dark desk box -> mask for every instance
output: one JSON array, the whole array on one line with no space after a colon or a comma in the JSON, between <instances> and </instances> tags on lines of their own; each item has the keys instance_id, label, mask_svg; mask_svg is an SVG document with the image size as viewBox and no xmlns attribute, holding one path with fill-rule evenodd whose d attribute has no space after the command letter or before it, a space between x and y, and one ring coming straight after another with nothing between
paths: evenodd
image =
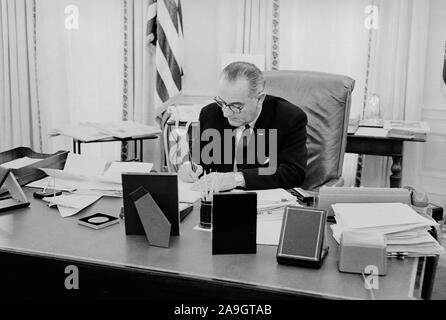
<instances>
[{"instance_id":1,"label":"dark desk box","mask_svg":"<svg viewBox=\"0 0 446 320\"><path fill-rule=\"evenodd\" d=\"M254 192L244 192L234 193L218 193L213 196L212 227L212 254L247 254L256 253L257 199L257 194Z\"/></svg>"}]
</instances>

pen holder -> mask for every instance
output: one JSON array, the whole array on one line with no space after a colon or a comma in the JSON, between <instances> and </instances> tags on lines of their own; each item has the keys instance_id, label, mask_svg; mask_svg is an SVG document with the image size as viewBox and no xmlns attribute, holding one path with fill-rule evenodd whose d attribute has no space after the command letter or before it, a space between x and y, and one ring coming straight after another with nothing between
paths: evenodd
<instances>
[{"instance_id":1,"label":"pen holder","mask_svg":"<svg viewBox=\"0 0 446 320\"><path fill-rule=\"evenodd\" d=\"M212 225L212 202L210 201L201 200L200 215L200 227L210 229Z\"/></svg>"}]
</instances>

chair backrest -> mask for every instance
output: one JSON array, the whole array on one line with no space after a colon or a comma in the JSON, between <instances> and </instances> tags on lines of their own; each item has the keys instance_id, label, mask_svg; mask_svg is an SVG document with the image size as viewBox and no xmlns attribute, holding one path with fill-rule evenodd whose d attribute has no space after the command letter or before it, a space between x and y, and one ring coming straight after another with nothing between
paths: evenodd
<instances>
[{"instance_id":1,"label":"chair backrest","mask_svg":"<svg viewBox=\"0 0 446 320\"><path fill-rule=\"evenodd\" d=\"M356 81L346 76L309 71L266 71L265 75L266 81L266 93L283 98L298 106L306 113L308 118L307 135L308 160L306 177L303 188L308 189L314 189L333 179L339 178L342 174L343 158L345 150L352 92Z\"/></svg>"}]
</instances>

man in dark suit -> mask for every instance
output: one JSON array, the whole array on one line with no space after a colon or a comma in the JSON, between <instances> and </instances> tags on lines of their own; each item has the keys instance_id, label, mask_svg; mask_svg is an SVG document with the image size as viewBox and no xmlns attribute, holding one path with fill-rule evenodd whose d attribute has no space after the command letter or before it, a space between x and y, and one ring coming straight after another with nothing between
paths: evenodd
<instances>
[{"instance_id":1,"label":"man in dark suit","mask_svg":"<svg viewBox=\"0 0 446 320\"><path fill-rule=\"evenodd\" d=\"M214 98L215 102L204 107L201 111L199 119L201 140L199 144L199 152L194 151L194 159L199 153L198 166L190 163L183 164L179 170L179 175L182 180L190 182L196 181L204 169L207 173L206 178L208 186L216 183L218 190L226 190L238 187L250 189L290 188L303 185L307 160L306 135L307 118L305 113L298 107L281 98L264 94L265 81L262 73L255 65L245 62L236 62L227 66L222 72L219 83L218 96ZM196 185L204 184L204 175Z\"/></svg>"}]
</instances>

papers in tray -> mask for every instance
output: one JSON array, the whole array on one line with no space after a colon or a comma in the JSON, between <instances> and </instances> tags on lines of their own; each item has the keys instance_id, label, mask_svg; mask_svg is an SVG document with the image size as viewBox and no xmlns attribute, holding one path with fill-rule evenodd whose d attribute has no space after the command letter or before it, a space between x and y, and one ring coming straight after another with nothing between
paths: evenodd
<instances>
[{"instance_id":1,"label":"papers in tray","mask_svg":"<svg viewBox=\"0 0 446 320\"><path fill-rule=\"evenodd\" d=\"M1 164L0 167L7 169L19 169L37 162L42 160L44 159L33 158L27 157L23 157Z\"/></svg>"},{"instance_id":2,"label":"papers in tray","mask_svg":"<svg viewBox=\"0 0 446 320\"><path fill-rule=\"evenodd\" d=\"M398 253L403 252L413 256L440 254L444 249L427 231L433 226L439 226L436 222L420 215L409 206L401 203L342 203L332 205L334 211L337 224L331 226L335 240L340 243L342 232L352 230L365 233L372 232L386 235L387 247L387 253Z\"/></svg>"}]
</instances>

